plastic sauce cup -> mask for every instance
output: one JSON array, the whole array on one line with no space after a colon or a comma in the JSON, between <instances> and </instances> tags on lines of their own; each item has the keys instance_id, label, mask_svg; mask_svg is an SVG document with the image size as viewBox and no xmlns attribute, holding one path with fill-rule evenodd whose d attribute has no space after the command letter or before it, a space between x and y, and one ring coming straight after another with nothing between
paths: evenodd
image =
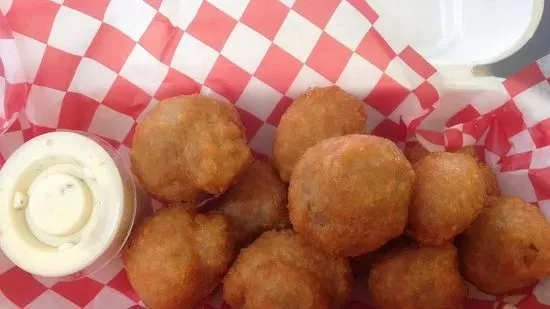
<instances>
[{"instance_id":1,"label":"plastic sauce cup","mask_svg":"<svg viewBox=\"0 0 550 309\"><path fill-rule=\"evenodd\" d=\"M41 135L27 142L13 153L0 171L0 245L5 255L21 269L38 276L59 278L63 280L74 280L88 275L101 268L118 255L126 242L137 219L150 202L118 153L110 144L99 138L85 132L62 131Z\"/></svg>"}]
</instances>

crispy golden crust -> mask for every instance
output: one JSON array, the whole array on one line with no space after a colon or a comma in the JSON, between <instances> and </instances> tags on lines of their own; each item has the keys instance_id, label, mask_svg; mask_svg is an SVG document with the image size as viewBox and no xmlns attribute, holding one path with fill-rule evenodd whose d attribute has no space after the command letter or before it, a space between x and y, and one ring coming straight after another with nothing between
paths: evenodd
<instances>
[{"instance_id":1,"label":"crispy golden crust","mask_svg":"<svg viewBox=\"0 0 550 309\"><path fill-rule=\"evenodd\" d=\"M226 218L220 215L197 215L181 206L171 206L162 209L142 222L132 234L126 247L123 252L122 257L131 285L146 305L153 309L194 308L213 290L226 272L233 257L234 251L234 240Z\"/></svg>"},{"instance_id":2,"label":"crispy golden crust","mask_svg":"<svg viewBox=\"0 0 550 309\"><path fill-rule=\"evenodd\" d=\"M276 170L270 164L260 161L255 161L243 174L240 178L237 184L230 188L221 198L218 202L219 209L229 220L235 232L237 244L241 246L248 244L264 232L271 229L281 229L289 226L289 222L287 204L287 187L281 180Z\"/></svg>"},{"instance_id":3,"label":"crispy golden crust","mask_svg":"<svg viewBox=\"0 0 550 309\"><path fill-rule=\"evenodd\" d=\"M407 159L413 164L419 161L431 153L418 142L413 142L405 144L404 153ZM460 153L468 155L472 157L477 161L479 161L478 155L474 146L467 146L453 150L449 150L449 152L456 153Z\"/></svg>"},{"instance_id":4,"label":"crispy golden crust","mask_svg":"<svg viewBox=\"0 0 550 309\"><path fill-rule=\"evenodd\" d=\"M479 157L474 146L466 146L453 150L452 150L449 152L455 153L459 153L471 156L472 157L477 161L479 161Z\"/></svg>"},{"instance_id":5,"label":"crispy golden crust","mask_svg":"<svg viewBox=\"0 0 550 309\"><path fill-rule=\"evenodd\" d=\"M393 142L379 137L366 135L349 135L325 140L308 150L296 166L292 175L289 191L289 213L294 229L309 242L329 253L348 256L356 256L375 251L389 240L402 234L407 220L408 206L411 199L414 177L414 171L402 153Z\"/></svg>"},{"instance_id":6,"label":"crispy golden crust","mask_svg":"<svg viewBox=\"0 0 550 309\"><path fill-rule=\"evenodd\" d=\"M429 155L414 165L417 176L414 197L409 210L408 226L407 228L408 234L424 245L437 245L447 242L467 228L477 216L483 207L486 199L486 194L482 176L477 163L471 156L457 153L440 152Z\"/></svg>"},{"instance_id":7,"label":"crispy golden crust","mask_svg":"<svg viewBox=\"0 0 550 309\"><path fill-rule=\"evenodd\" d=\"M238 258L224 279L224 299L233 309L244 308L250 309L263 308L281 309L292 308L342 308L349 300L352 282L351 273L348 261L344 258L331 256L309 245L297 234L290 229L280 231L268 231L261 236L247 248L242 250Z\"/></svg>"},{"instance_id":8,"label":"crispy golden crust","mask_svg":"<svg viewBox=\"0 0 550 309\"><path fill-rule=\"evenodd\" d=\"M360 100L337 87L333 86L324 88L311 88L297 98L283 115L277 129L274 145L273 161L278 170L283 181L288 182L295 165L308 148L326 138L351 134L364 133L367 116L367 112Z\"/></svg>"},{"instance_id":9,"label":"crispy golden crust","mask_svg":"<svg viewBox=\"0 0 550 309\"><path fill-rule=\"evenodd\" d=\"M538 280L550 275L550 224L542 215L536 207L525 202L518 198L494 198L459 240L463 275L482 291L493 294L502 294L531 285Z\"/></svg>"},{"instance_id":10,"label":"crispy golden crust","mask_svg":"<svg viewBox=\"0 0 550 309\"><path fill-rule=\"evenodd\" d=\"M463 307L466 296L466 288L459 272L457 250L452 244L449 243L435 247L420 247L415 244L392 250L382 255L373 266L369 275L368 284L374 299L380 309L458 309Z\"/></svg>"},{"instance_id":11,"label":"crispy golden crust","mask_svg":"<svg viewBox=\"0 0 550 309\"><path fill-rule=\"evenodd\" d=\"M188 201L195 202L206 198L208 194L217 194L226 190L251 161L251 153L246 143L245 130L234 107L229 104L199 95L191 95L172 98L161 102L153 110L136 128L131 155L133 170L147 191L159 198L170 201Z\"/></svg>"},{"instance_id":12,"label":"crispy golden crust","mask_svg":"<svg viewBox=\"0 0 550 309\"><path fill-rule=\"evenodd\" d=\"M292 267L276 261L268 261L259 269L256 275L251 278L250 287L246 298L245 309L265 309L269 308L276 309L330 309L330 297L323 291L323 287L318 277L317 277L308 270Z\"/></svg>"},{"instance_id":13,"label":"crispy golden crust","mask_svg":"<svg viewBox=\"0 0 550 309\"><path fill-rule=\"evenodd\" d=\"M474 146L467 146L452 151L450 152L456 153L460 153L468 155L474 158L478 163L485 186L487 196L492 197L497 197L501 196L501 191L497 181L496 176L492 169L489 165L479 162L479 157L476 151ZM410 143L405 146L404 153L408 160L413 164L419 161L426 156L431 153L426 149L419 143Z\"/></svg>"},{"instance_id":14,"label":"crispy golden crust","mask_svg":"<svg viewBox=\"0 0 550 309\"><path fill-rule=\"evenodd\" d=\"M474 146L466 146L453 151L452 152L465 154L471 156L477 160L485 186L487 197L497 197L501 196L501 192L496 177L495 173L489 165L480 162L479 157L476 151Z\"/></svg>"},{"instance_id":15,"label":"crispy golden crust","mask_svg":"<svg viewBox=\"0 0 550 309\"><path fill-rule=\"evenodd\" d=\"M496 175L490 166L486 164L480 163L479 166L484 183L486 191L487 196L490 197L500 197L501 195L501 191L497 181Z\"/></svg>"}]
</instances>

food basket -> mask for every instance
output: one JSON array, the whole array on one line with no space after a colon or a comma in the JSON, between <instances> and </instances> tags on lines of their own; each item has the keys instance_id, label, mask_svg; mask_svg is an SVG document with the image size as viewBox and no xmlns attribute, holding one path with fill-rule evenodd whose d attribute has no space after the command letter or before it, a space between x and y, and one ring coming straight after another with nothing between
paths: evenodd
<instances>
[{"instance_id":1,"label":"food basket","mask_svg":"<svg viewBox=\"0 0 550 309\"><path fill-rule=\"evenodd\" d=\"M367 132L393 139L399 146L418 141L431 150L476 145L484 160L493 167L505 195L516 195L538 206L550 220L550 56L540 59L505 80L471 74L473 66L494 62L509 55L522 46L532 34L540 19L542 0L491 2L485 6L473 1L430 1L404 5L402 1L324 0L93 0L0 0L0 134L0 165L25 141L35 136L60 129L86 131L107 140L123 157L128 158L134 128L159 101L176 95L199 93L227 100L236 106L247 129L247 136L257 158L269 158L276 127L282 114L297 95L310 87L335 84L364 101L369 111ZM88 277L71 282L35 277L22 271L0 254L0 308L138 308L143 305L130 286L121 262L117 259ZM542 308L550 305L550 279L512 295L494 296L485 294L469 285L468 308ZM373 308L365 289L357 288L351 308ZM228 308L215 292L202 308ZM475 12L487 14L477 20ZM515 9L497 10L508 5Z\"/></svg>"}]
</instances>

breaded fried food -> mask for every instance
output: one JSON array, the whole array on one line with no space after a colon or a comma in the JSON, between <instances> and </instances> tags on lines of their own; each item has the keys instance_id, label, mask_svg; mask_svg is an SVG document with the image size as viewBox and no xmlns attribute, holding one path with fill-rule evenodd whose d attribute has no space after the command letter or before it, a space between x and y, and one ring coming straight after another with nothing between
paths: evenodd
<instances>
[{"instance_id":1,"label":"breaded fried food","mask_svg":"<svg viewBox=\"0 0 550 309\"><path fill-rule=\"evenodd\" d=\"M171 98L160 102L142 122L137 125L133 141L131 156L133 170L147 191L156 197L168 201L184 201L197 202L203 200L210 194L218 194L225 191L247 167L252 159L251 152L246 142L245 131L235 108L228 103L222 102L200 95L188 95Z\"/></svg>"},{"instance_id":2,"label":"breaded fried food","mask_svg":"<svg viewBox=\"0 0 550 309\"><path fill-rule=\"evenodd\" d=\"M243 174L240 178L237 184L230 188L221 198L218 202L218 208L229 220L235 233L236 241L239 246L247 245L264 232L271 229L283 229L290 225L288 216L287 201L287 188L280 178L276 170L270 164L260 161L255 161Z\"/></svg>"},{"instance_id":3,"label":"breaded fried food","mask_svg":"<svg viewBox=\"0 0 550 309\"><path fill-rule=\"evenodd\" d=\"M221 215L210 215L196 214L193 207L186 207L182 205L174 205L162 209L143 221L132 234L122 254L122 258L130 283L140 297L147 306L154 309L189 308L196 308L200 303L217 285L227 271L234 256L234 239L226 218Z\"/></svg>"},{"instance_id":4,"label":"breaded fried food","mask_svg":"<svg viewBox=\"0 0 550 309\"><path fill-rule=\"evenodd\" d=\"M459 263L457 249L449 243L434 247L421 247L417 245L410 245L391 250L383 254L373 265L369 275L368 286L379 309L423 309L427 308L434 309L463 309L467 291L459 271Z\"/></svg>"},{"instance_id":5,"label":"breaded fried food","mask_svg":"<svg viewBox=\"0 0 550 309\"><path fill-rule=\"evenodd\" d=\"M536 207L518 198L512 197L503 197L494 199L483 211L468 230L462 236L459 242L461 257L461 267L466 279L484 292L492 294L502 294L526 287L545 277L550 275L550 224Z\"/></svg>"},{"instance_id":6,"label":"breaded fried food","mask_svg":"<svg viewBox=\"0 0 550 309\"><path fill-rule=\"evenodd\" d=\"M486 199L486 193L482 175L475 159L469 155L457 153L440 152L430 154L414 165L416 173L416 181L414 197L410 207L407 230L409 235L423 245L437 245L445 243L469 227L484 206Z\"/></svg>"},{"instance_id":7,"label":"breaded fried food","mask_svg":"<svg viewBox=\"0 0 550 309\"><path fill-rule=\"evenodd\" d=\"M476 151L474 146L466 146L461 148L449 151L455 153L460 153L468 155L474 158L478 163L482 176L485 185L486 191L487 196L492 197L497 197L501 196L501 191L497 181L496 176L494 172L490 166L486 164L479 161L479 157ZM417 143L409 143L405 146L404 153L408 160L413 164L419 161L423 158L431 153L420 144L421 143L415 142Z\"/></svg>"},{"instance_id":8,"label":"breaded fried food","mask_svg":"<svg viewBox=\"0 0 550 309\"><path fill-rule=\"evenodd\" d=\"M501 191L495 174L493 170L490 166L486 164L480 163L479 165L480 171L484 182L485 190L486 188L486 193L488 197L500 197L501 195Z\"/></svg>"},{"instance_id":9,"label":"breaded fried food","mask_svg":"<svg viewBox=\"0 0 550 309\"><path fill-rule=\"evenodd\" d=\"M273 161L280 174L281 179L285 182L289 181L294 166L308 148L327 138L351 134L360 134L365 132L365 124L367 117L367 112L363 104L360 100L336 86L321 88L311 88L297 98L282 116L276 132L273 154Z\"/></svg>"},{"instance_id":10,"label":"breaded fried food","mask_svg":"<svg viewBox=\"0 0 550 309\"><path fill-rule=\"evenodd\" d=\"M347 304L350 298L352 282L351 272L348 261L342 257L332 256L317 249L307 243L297 234L293 230L272 231L264 233L248 247L242 250L238 258L224 279L224 287L223 292L225 301L233 308L260 309L266 308L275 309L294 309L341 308Z\"/></svg>"},{"instance_id":11,"label":"breaded fried food","mask_svg":"<svg viewBox=\"0 0 550 309\"><path fill-rule=\"evenodd\" d=\"M290 183L289 194L289 216L294 229L313 245L329 253L346 256L359 256L376 250L390 240L402 234L406 224L409 204L411 199L415 175L412 167L398 147L391 141L380 137L365 135L348 135L324 140L308 150L295 167Z\"/></svg>"},{"instance_id":12,"label":"breaded fried food","mask_svg":"<svg viewBox=\"0 0 550 309\"><path fill-rule=\"evenodd\" d=\"M493 170L490 166L486 164L481 162L474 146L466 146L453 151L451 152L460 153L472 156L478 163L485 186L487 197L497 197L501 196L500 188L497 181L496 176Z\"/></svg>"},{"instance_id":13,"label":"breaded fried food","mask_svg":"<svg viewBox=\"0 0 550 309\"><path fill-rule=\"evenodd\" d=\"M244 309L261 309L265 308L282 309L329 309L331 305L330 298L324 290L321 282L317 276L309 271L302 269L286 265L277 261L267 261L251 279L249 290L246 297Z\"/></svg>"}]
</instances>

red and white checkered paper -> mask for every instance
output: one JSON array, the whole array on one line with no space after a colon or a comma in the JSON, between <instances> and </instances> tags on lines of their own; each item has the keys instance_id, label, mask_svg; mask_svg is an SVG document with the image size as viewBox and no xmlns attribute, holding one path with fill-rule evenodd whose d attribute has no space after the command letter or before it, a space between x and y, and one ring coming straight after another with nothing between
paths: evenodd
<instances>
[{"instance_id":1,"label":"red and white checkered paper","mask_svg":"<svg viewBox=\"0 0 550 309\"><path fill-rule=\"evenodd\" d=\"M363 0L96 0L0 0L0 100L0 132L9 127L8 131L0 137L0 163L25 141L37 135L59 129L85 130L105 138L127 157L134 127L158 101L175 95L197 93L225 98L236 106L246 127L250 144L259 158L270 155L275 128L282 114L296 96L309 87L336 84L364 101L369 110L368 131L391 139L402 145L408 140L416 138L431 149L476 144L497 173L500 184L506 194L520 196L530 202L536 202L546 216L550 217L550 57L540 60L503 83L501 90L458 100L445 96L436 70L396 35L400 28L378 23L379 15ZM116 260L87 278L72 282L65 282L35 277L20 270L0 254L0 308L125 308L142 305L130 286L120 260ZM490 296L471 288L468 308L544 308L550 304L550 279L514 295ZM371 308L364 289L359 287L350 309ZM203 308L228 308L216 293L204 304Z\"/></svg>"}]
</instances>

